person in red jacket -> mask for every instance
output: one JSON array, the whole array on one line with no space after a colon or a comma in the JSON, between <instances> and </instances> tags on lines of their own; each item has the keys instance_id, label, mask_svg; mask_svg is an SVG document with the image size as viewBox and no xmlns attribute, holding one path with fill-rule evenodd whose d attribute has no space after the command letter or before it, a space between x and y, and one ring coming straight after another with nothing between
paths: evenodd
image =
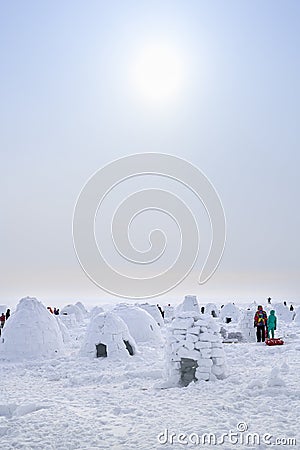
<instances>
[{"instance_id":1,"label":"person in red jacket","mask_svg":"<svg viewBox=\"0 0 300 450\"><path fill-rule=\"evenodd\" d=\"M265 340L267 321L267 313L262 309L264 308L260 305L259 305L254 317L254 327L258 328L256 333L257 335L257 342L264 342Z\"/></svg>"},{"instance_id":2,"label":"person in red jacket","mask_svg":"<svg viewBox=\"0 0 300 450\"><path fill-rule=\"evenodd\" d=\"M0 317L0 328L3 328L5 323L5 315L3 312L2 315Z\"/></svg>"}]
</instances>

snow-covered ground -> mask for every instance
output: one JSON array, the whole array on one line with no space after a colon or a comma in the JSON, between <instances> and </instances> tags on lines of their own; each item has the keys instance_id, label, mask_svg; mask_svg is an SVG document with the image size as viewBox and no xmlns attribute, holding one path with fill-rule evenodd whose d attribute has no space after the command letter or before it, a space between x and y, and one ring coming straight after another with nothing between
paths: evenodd
<instances>
[{"instance_id":1,"label":"snow-covered ground","mask_svg":"<svg viewBox=\"0 0 300 450\"><path fill-rule=\"evenodd\" d=\"M85 317L83 322L69 323L70 338L65 355L54 358L19 362L0 361L0 448L4 450L15 449L67 450L120 449L166 449L199 448L231 450L235 449L300 448L299 422L300 410L300 390L299 386L300 370L300 326L280 322L278 333L286 341L284 346L269 347L264 344L244 343L224 344L227 363L227 377L223 380L193 383L186 387L160 389L165 373L164 345L140 343L138 347L139 352L132 357L118 360L107 358L91 358L79 356L89 318ZM258 433L261 438L261 445L237 444L224 438L225 442L220 444L221 434L237 431L239 440L248 433ZM200 436L206 433L214 433L219 440L219 445L196 445L190 442L186 445L177 441L187 442L194 437L193 432ZM262 444L264 434L272 435L269 442L273 443L276 438L296 439L296 445L273 445ZM176 433L172 441L171 432ZM164 328L162 334L167 335Z\"/></svg>"}]
</instances>

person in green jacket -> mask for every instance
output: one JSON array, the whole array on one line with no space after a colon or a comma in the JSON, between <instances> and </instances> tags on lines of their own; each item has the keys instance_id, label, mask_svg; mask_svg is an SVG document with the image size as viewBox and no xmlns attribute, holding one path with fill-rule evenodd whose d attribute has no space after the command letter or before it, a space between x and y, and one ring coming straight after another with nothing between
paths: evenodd
<instances>
[{"instance_id":1,"label":"person in green jacket","mask_svg":"<svg viewBox=\"0 0 300 450\"><path fill-rule=\"evenodd\" d=\"M268 333L268 338L270 338L270 332L272 336L272 338L274 338L274 331L276 330L277 324L277 319L275 315L275 311L273 310L271 310L268 319L267 323Z\"/></svg>"}]
</instances>

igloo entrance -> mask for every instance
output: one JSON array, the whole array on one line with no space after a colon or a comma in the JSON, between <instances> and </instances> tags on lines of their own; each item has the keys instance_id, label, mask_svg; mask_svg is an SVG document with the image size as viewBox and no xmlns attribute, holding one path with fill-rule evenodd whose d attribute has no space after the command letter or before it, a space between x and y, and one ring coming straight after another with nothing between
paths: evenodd
<instances>
[{"instance_id":1,"label":"igloo entrance","mask_svg":"<svg viewBox=\"0 0 300 450\"><path fill-rule=\"evenodd\" d=\"M102 357L107 357L107 346L104 344L100 343L96 345L96 354L97 358Z\"/></svg>"},{"instance_id":2,"label":"igloo entrance","mask_svg":"<svg viewBox=\"0 0 300 450\"><path fill-rule=\"evenodd\" d=\"M180 384L185 387L189 385L192 381L197 381L196 375L196 369L198 368L198 364L197 361L190 358L181 358L180 364L180 368L181 374Z\"/></svg>"},{"instance_id":3,"label":"igloo entrance","mask_svg":"<svg viewBox=\"0 0 300 450\"><path fill-rule=\"evenodd\" d=\"M96 356L97 358L102 357L107 357L107 346L104 344L100 343L96 345ZM130 356L132 356L134 355L134 351L133 347L128 340L123 340L125 346Z\"/></svg>"},{"instance_id":4,"label":"igloo entrance","mask_svg":"<svg viewBox=\"0 0 300 450\"><path fill-rule=\"evenodd\" d=\"M134 354L134 350L132 346L128 340L123 340L123 341L128 352L130 356L133 356Z\"/></svg>"}]
</instances>

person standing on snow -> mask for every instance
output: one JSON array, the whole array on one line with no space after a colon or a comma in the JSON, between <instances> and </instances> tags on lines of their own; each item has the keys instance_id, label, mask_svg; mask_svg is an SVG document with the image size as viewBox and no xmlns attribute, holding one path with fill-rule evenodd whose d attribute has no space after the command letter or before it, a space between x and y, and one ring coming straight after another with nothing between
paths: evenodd
<instances>
[{"instance_id":1,"label":"person standing on snow","mask_svg":"<svg viewBox=\"0 0 300 450\"><path fill-rule=\"evenodd\" d=\"M5 315L3 312L2 315L0 317L0 335L1 337L2 329L4 327L5 321Z\"/></svg>"},{"instance_id":2,"label":"person standing on snow","mask_svg":"<svg viewBox=\"0 0 300 450\"><path fill-rule=\"evenodd\" d=\"M254 317L254 325L257 329L256 336L257 334L257 342L264 342L265 340L266 329L267 323L267 315L262 306L260 305L259 305Z\"/></svg>"},{"instance_id":3,"label":"person standing on snow","mask_svg":"<svg viewBox=\"0 0 300 450\"><path fill-rule=\"evenodd\" d=\"M274 331L276 330L277 324L277 318L275 315L275 311L273 310L271 310L267 321L268 333L268 338L270 338L270 332L272 336L272 338L274 338Z\"/></svg>"},{"instance_id":4,"label":"person standing on snow","mask_svg":"<svg viewBox=\"0 0 300 450\"><path fill-rule=\"evenodd\" d=\"M0 328L3 328L5 323L5 315L3 312L0 317Z\"/></svg>"}]
</instances>

